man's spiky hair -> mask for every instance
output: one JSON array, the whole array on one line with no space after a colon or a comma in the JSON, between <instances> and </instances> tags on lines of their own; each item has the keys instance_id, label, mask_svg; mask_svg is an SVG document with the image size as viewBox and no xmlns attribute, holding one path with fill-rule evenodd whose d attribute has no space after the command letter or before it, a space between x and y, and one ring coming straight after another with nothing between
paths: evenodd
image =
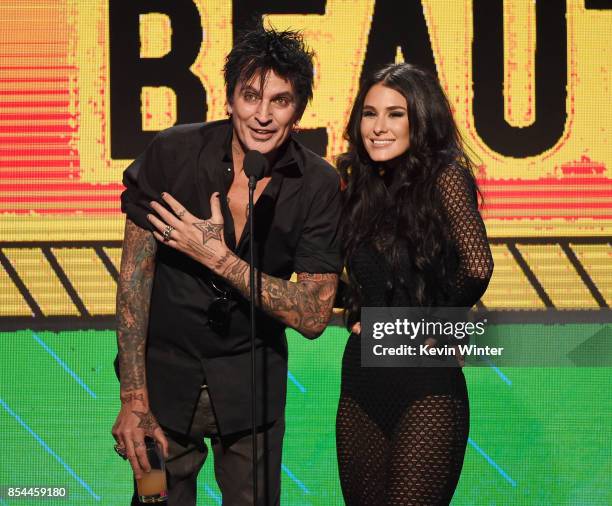
<instances>
[{"instance_id":1,"label":"man's spiky hair","mask_svg":"<svg viewBox=\"0 0 612 506\"><path fill-rule=\"evenodd\" d=\"M255 29L244 33L227 56L224 68L227 101L231 104L236 85L250 82L255 75L259 73L262 87L267 74L272 71L292 84L296 99L296 109L300 115L312 97L314 75L313 60L314 53L306 47L301 32L292 30L278 31L272 28L265 29L262 24Z\"/></svg>"}]
</instances>

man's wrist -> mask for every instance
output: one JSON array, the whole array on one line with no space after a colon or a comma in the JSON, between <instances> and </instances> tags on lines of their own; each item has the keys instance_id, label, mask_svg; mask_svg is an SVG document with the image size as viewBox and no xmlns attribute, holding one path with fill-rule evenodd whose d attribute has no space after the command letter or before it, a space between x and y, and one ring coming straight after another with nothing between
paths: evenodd
<instances>
[{"instance_id":1,"label":"man's wrist","mask_svg":"<svg viewBox=\"0 0 612 506\"><path fill-rule=\"evenodd\" d=\"M144 406L148 408L148 396L144 390L139 390L135 391L120 391L120 400L122 405L135 405Z\"/></svg>"},{"instance_id":2,"label":"man's wrist","mask_svg":"<svg viewBox=\"0 0 612 506\"><path fill-rule=\"evenodd\" d=\"M227 247L224 252L220 255L218 259L213 265L211 269L214 273L218 275L223 277L228 265L232 262L232 259L236 257L234 253Z\"/></svg>"}]
</instances>

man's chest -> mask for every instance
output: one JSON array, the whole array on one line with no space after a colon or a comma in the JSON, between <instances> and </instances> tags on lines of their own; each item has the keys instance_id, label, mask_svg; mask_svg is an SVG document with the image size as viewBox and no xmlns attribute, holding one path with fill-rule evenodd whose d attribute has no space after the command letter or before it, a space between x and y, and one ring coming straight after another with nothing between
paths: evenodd
<instances>
[{"instance_id":1,"label":"man's chest","mask_svg":"<svg viewBox=\"0 0 612 506\"><path fill-rule=\"evenodd\" d=\"M227 194L227 201L234 225L235 237L236 243L238 243L242 234L248 218L248 207L249 199L248 178L241 172L235 175ZM269 176L259 181L254 193L254 204L256 204L271 179Z\"/></svg>"}]
</instances>

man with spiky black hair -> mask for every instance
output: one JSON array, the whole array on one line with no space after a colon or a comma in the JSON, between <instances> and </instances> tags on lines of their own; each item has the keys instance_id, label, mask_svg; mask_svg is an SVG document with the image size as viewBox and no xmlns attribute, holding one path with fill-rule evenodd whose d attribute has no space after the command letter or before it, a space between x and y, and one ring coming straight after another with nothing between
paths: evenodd
<instances>
[{"instance_id":1,"label":"man with spiky black hair","mask_svg":"<svg viewBox=\"0 0 612 506\"><path fill-rule=\"evenodd\" d=\"M121 386L121 409L112 431L117 443L116 449L127 456L137 478L150 468L142 445L145 435L156 440L167 456L168 505L196 505L196 479L209 451L202 438L209 437L215 460L215 473L225 505L280 504L280 474L287 372L287 345L284 331L288 325L312 340L322 333L331 315L341 263L337 232L340 207L339 180L335 170L324 160L304 147L291 134L313 94L313 56L298 32L259 28L243 35L226 58L224 70L229 120L176 126L159 133L149 147L125 170L122 208L127 216L117 300L118 367ZM254 241L257 285L256 346L258 498L252 498L251 397L248 254L250 241ZM247 232L248 180L243 171L243 159L249 150L258 150L269 160L269 169L255 190L255 237ZM289 281L293 272L297 273L297 281Z\"/></svg>"}]
</instances>

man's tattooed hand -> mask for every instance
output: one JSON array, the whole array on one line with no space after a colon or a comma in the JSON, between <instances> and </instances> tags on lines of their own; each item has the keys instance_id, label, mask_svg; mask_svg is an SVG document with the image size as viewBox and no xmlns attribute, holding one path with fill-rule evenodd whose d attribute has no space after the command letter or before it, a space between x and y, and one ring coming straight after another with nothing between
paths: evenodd
<instances>
[{"instance_id":1,"label":"man's tattooed hand","mask_svg":"<svg viewBox=\"0 0 612 506\"><path fill-rule=\"evenodd\" d=\"M192 225L202 232L202 244L205 245L211 240L222 241L223 228L223 224L212 223L209 221L203 221L194 223Z\"/></svg>"},{"instance_id":2,"label":"man's tattooed hand","mask_svg":"<svg viewBox=\"0 0 612 506\"><path fill-rule=\"evenodd\" d=\"M224 232L223 217L218 193L213 193L210 200L211 216L208 220L203 220L194 216L186 210L184 206L168 193L163 193L163 200L173 211L172 213L155 201L151 202L152 209L156 212L157 216L150 214L146 216L155 228L154 234L155 238L166 246L173 248L186 254L210 269L215 270L215 266L222 262L227 249L224 239ZM180 215L180 220L176 217Z\"/></svg>"},{"instance_id":3,"label":"man's tattooed hand","mask_svg":"<svg viewBox=\"0 0 612 506\"><path fill-rule=\"evenodd\" d=\"M153 414L149 411L146 412L133 410L132 412L141 419L140 420L138 427L144 430L146 435L152 436L154 432L159 426Z\"/></svg>"}]
</instances>

